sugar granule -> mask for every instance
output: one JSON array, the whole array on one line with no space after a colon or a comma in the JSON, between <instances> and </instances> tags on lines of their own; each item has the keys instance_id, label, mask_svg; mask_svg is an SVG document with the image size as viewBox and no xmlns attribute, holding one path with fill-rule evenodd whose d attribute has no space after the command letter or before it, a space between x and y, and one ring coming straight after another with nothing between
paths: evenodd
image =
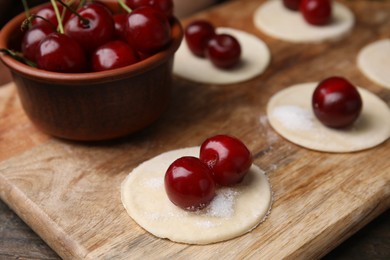
<instances>
[{"instance_id":1,"label":"sugar granule","mask_svg":"<svg viewBox=\"0 0 390 260\"><path fill-rule=\"evenodd\" d=\"M284 106L276 106L272 112L272 116L276 118L279 122L283 124L283 126L291 130L308 130L312 129L314 117L312 112L297 106L289 105Z\"/></svg>"}]
</instances>

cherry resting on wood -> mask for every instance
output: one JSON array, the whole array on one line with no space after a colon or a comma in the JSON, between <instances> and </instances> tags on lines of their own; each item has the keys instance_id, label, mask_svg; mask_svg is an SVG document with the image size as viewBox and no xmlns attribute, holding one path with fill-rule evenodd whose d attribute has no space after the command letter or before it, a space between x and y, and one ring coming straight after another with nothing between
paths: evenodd
<instances>
[{"instance_id":1,"label":"cherry resting on wood","mask_svg":"<svg viewBox=\"0 0 390 260\"><path fill-rule=\"evenodd\" d=\"M172 203L183 209L193 211L206 207L215 196L215 183L213 179L211 170L201 161L197 157L185 156L174 161L167 170L164 178L165 188L168 196Z\"/></svg>"},{"instance_id":2,"label":"cherry resting on wood","mask_svg":"<svg viewBox=\"0 0 390 260\"><path fill-rule=\"evenodd\" d=\"M300 4L301 0L283 0L283 3L285 7L289 9L294 11L298 11L299 9Z\"/></svg>"},{"instance_id":3,"label":"cherry resting on wood","mask_svg":"<svg viewBox=\"0 0 390 260\"><path fill-rule=\"evenodd\" d=\"M118 40L114 40L103 45L97 48L92 55L92 66L94 71L101 71L113 69L122 67L133 64L139 61L137 54L128 44L122 41Z\"/></svg>"},{"instance_id":4,"label":"cherry resting on wood","mask_svg":"<svg viewBox=\"0 0 390 260\"><path fill-rule=\"evenodd\" d=\"M204 20L196 20L191 23L186 27L185 32L185 38L188 46L191 52L195 55L201 57L205 57L206 47L207 49L208 42L215 34L215 29L213 25L209 22Z\"/></svg>"},{"instance_id":5,"label":"cherry resting on wood","mask_svg":"<svg viewBox=\"0 0 390 260\"><path fill-rule=\"evenodd\" d=\"M223 186L231 186L241 182L244 178L252 164L253 160L251 153L245 145L237 138L225 135L216 135L205 140L202 144L200 150L200 160L207 164L212 171L214 180L219 184Z\"/></svg>"},{"instance_id":6,"label":"cherry resting on wood","mask_svg":"<svg viewBox=\"0 0 390 260\"><path fill-rule=\"evenodd\" d=\"M241 48L240 44L237 39L230 35L226 34L217 34L208 41L208 45L206 51L206 55L215 66L219 68L227 69L232 67L239 63L241 54Z\"/></svg>"},{"instance_id":7,"label":"cherry resting on wood","mask_svg":"<svg viewBox=\"0 0 390 260\"><path fill-rule=\"evenodd\" d=\"M301 0L300 7L300 11L302 14L305 20L310 24L319 26L329 24L331 20L332 14L332 10L331 1L329 0Z\"/></svg>"},{"instance_id":8,"label":"cherry resting on wood","mask_svg":"<svg viewBox=\"0 0 390 260\"><path fill-rule=\"evenodd\" d=\"M341 128L351 125L359 116L362 109L362 100L360 95L355 86L345 79L341 77L330 77L319 83L312 96L312 105L314 113L318 120L328 127Z\"/></svg>"}]
</instances>

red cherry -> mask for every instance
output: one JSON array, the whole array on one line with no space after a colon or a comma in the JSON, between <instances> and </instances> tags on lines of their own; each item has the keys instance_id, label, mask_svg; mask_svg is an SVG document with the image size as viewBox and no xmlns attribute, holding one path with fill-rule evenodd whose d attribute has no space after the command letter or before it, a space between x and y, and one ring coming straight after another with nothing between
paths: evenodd
<instances>
[{"instance_id":1,"label":"red cherry","mask_svg":"<svg viewBox=\"0 0 390 260\"><path fill-rule=\"evenodd\" d=\"M127 14L125 13L120 13L122 14L117 14L113 15L114 25L115 29L115 33L118 39L126 40L126 26Z\"/></svg>"},{"instance_id":2,"label":"red cherry","mask_svg":"<svg viewBox=\"0 0 390 260\"><path fill-rule=\"evenodd\" d=\"M59 72L67 72L71 73L82 72L86 70L86 60L85 55L83 50L77 42L73 39L66 35L57 33L51 33L42 40L38 46L36 60L38 68L50 71Z\"/></svg>"},{"instance_id":3,"label":"red cherry","mask_svg":"<svg viewBox=\"0 0 390 260\"><path fill-rule=\"evenodd\" d=\"M48 22L40 18L41 17L45 18L50 23L54 26L57 27L58 25L58 21L53 7L50 3L45 5L40 9L38 11L35 15L40 16L35 18L32 21L32 25L46 23ZM62 20L63 24L64 22L65 24L71 15L71 12L66 9L65 8L65 13L63 5L57 4L59 11L61 15L64 13Z\"/></svg>"},{"instance_id":4,"label":"red cherry","mask_svg":"<svg viewBox=\"0 0 390 260\"><path fill-rule=\"evenodd\" d=\"M247 173L252 164L253 161L251 153L245 145L237 138L225 135L217 135L207 139L202 144L200 150L200 160L207 164L212 171L214 180L219 184L223 186L230 186L241 182Z\"/></svg>"},{"instance_id":5,"label":"red cherry","mask_svg":"<svg viewBox=\"0 0 390 260\"><path fill-rule=\"evenodd\" d=\"M241 51L240 43L233 36L226 34L220 34L214 36L208 41L208 45L206 51L206 55L215 66L220 68L227 69L232 67L236 65L240 61Z\"/></svg>"},{"instance_id":6,"label":"red cherry","mask_svg":"<svg viewBox=\"0 0 390 260\"><path fill-rule=\"evenodd\" d=\"M198 158L189 156L185 157L182 157L174 161L169 167L166 172L164 182L165 180L165 187L168 197L174 204L183 209L194 211L203 208L208 205L215 195L215 183L213 179L211 170L202 162Z\"/></svg>"},{"instance_id":7,"label":"red cherry","mask_svg":"<svg viewBox=\"0 0 390 260\"><path fill-rule=\"evenodd\" d=\"M91 53L98 47L113 39L115 36L115 32L114 21L109 11L104 6L100 4L90 3L81 8L78 12L81 16L88 20L88 24L83 23L78 16L72 15L64 27L65 33L77 41L83 48L87 53Z\"/></svg>"},{"instance_id":8,"label":"red cherry","mask_svg":"<svg viewBox=\"0 0 390 260\"><path fill-rule=\"evenodd\" d=\"M330 23L332 14L332 10L331 1L329 0L301 0L300 9L300 11L307 22L313 25L319 25L317 26L324 25Z\"/></svg>"},{"instance_id":9,"label":"red cherry","mask_svg":"<svg viewBox=\"0 0 390 260\"><path fill-rule=\"evenodd\" d=\"M47 23L40 23L42 24L37 24L33 26L24 34L21 45L22 51L24 57L31 61L35 62L36 60L36 56L38 47L41 40L51 33L55 32L55 30L52 25L51 25Z\"/></svg>"},{"instance_id":10,"label":"red cherry","mask_svg":"<svg viewBox=\"0 0 390 260\"><path fill-rule=\"evenodd\" d=\"M314 92L312 98L312 105L314 113L320 122L327 126L335 128L342 128L351 125L359 117L362 107L362 100L360 95L355 86L345 79L341 77L330 77L319 83Z\"/></svg>"},{"instance_id":11,"label":"red cherry","mask_svg":"<svg viewBox=\"0 0 390 260\"><path fill-rule=\"evenodd\" d=\"M157 9L162 12L169 18L173 17L173 13L174 5L172 0L126 0L126 4L132 9L135 9L144 6L149 6Z\"/></svg>"},{"instance_id":12,"label":"red cherry","mask_svg":"<svg viewBox=\"0 0 390 260\"><path fill-rule=\"evenodd\" d=\"M185 38L188 46L191 52L195 55L201 57L205 57L205 53L207 46L208 42L215 34L215 29L213 25L207 21L203 20L196 20L191 23L186 27L185 32Z\"/></svg>"},{"instance_id":13,"label":"red cherry","mask_svg":"<svg viewBox=\"0 0 390 260\"><path fill-rule=\"evenodd\" d=\"M117 40L113 41L107 43L100 47L98 47L92 55L92 66L94 71L100 71L118 68L122 67L136 63L139 59L136 52L126 43L122 41Z\"/></svg>"},{"instance_id":14,"label":"red cherry","mask_svg":"<svg viewBox=\"0 0 390 260\"><path fill-rule=\"evenodd\" d=\"M163 13L152 7L144 6L134 10L128 15L126 25L127 42L137 50L142 53L153 54L158 52L165 48L169 44L171 40L171 30L170 25L166 17Z\"/></svg>"},{"instance_id":15,"label":"red cherry","mask_svg":"<svg viewBox=\"0 0 390 260\"><path fill-rule=\"evenodd\" d=\"M283 0L283 3L285 7L291 10L295 11L299 10L299 8L301 0Z\"/></svg>"}]
</instances>

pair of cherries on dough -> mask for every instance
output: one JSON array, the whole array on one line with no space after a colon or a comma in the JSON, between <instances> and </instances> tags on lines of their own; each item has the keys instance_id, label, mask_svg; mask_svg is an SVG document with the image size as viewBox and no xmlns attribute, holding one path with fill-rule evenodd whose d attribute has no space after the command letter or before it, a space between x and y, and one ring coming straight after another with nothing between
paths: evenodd
<instances>
[{"instance_id":1,"label":"pair of cherries on dough","mask_svg":"<svg viewBox=\"0 0 390 260\"><path fill-rule=\"evenodd\" d=\"M331 0L283 0L284 6L289 9L295 11L300 11L306 21L310 24L318 26L325 25L329 23L331 19L332 11Z\"/></svg>"},{"instance_id":2,"label":"pair of cherries on dough","mask_svg":"<svg viewBox=\"0 0 390 260\"><path fill-rule=\"evenodd\" d=\"M200 147L200 151L199 158L192 156L185 156L177 159L167 169L164 180L165 188L168 197L173 204L185 210L193 211L201 209L207 206L215 198L216 185L225 186L232 186L236 185L242 181L252 165L253 159L251 153L244 143L234 137L226 135L216 135L205 140Z\"/></svg>"},{"instance_id":3,"label":"pair of cherries on dough","mask_svg":"<svg viewBox=\"0 0 390 260\"><path fill-rule=\"evenodd\" d=\"M225 33L220 34L216 33L215 27L209 22L205 20L195 20L186 27L185 32L185 39L189 49L193 55L202 58L207 57L215 67L223 69L228 69L233 67L239 63L241 55L241 45L235 37L229 34Z\"/></svg>"}]
</instances>

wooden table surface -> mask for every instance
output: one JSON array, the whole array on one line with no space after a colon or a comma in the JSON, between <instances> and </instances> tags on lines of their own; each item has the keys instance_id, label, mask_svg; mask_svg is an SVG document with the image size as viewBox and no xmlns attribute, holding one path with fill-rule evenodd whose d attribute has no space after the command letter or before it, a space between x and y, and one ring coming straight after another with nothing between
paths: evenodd
<instances>
[{"instance_id":1,"label":"wooden table surface","mask_svg":"<svg viewBox=\"0 0 390 260\"><path fill-rule=\"evenodd\" d=\"M46 245L16 214L11 211L7 205L0 201L0 259L57 259L60 257ZM350 238L344 242L335 249L325 256L325 259L390 259L390 211L387 210L374 220ZM0 64L0 86L9 81L10 79L6 69Z\"/></svg>"}]
</instances>

